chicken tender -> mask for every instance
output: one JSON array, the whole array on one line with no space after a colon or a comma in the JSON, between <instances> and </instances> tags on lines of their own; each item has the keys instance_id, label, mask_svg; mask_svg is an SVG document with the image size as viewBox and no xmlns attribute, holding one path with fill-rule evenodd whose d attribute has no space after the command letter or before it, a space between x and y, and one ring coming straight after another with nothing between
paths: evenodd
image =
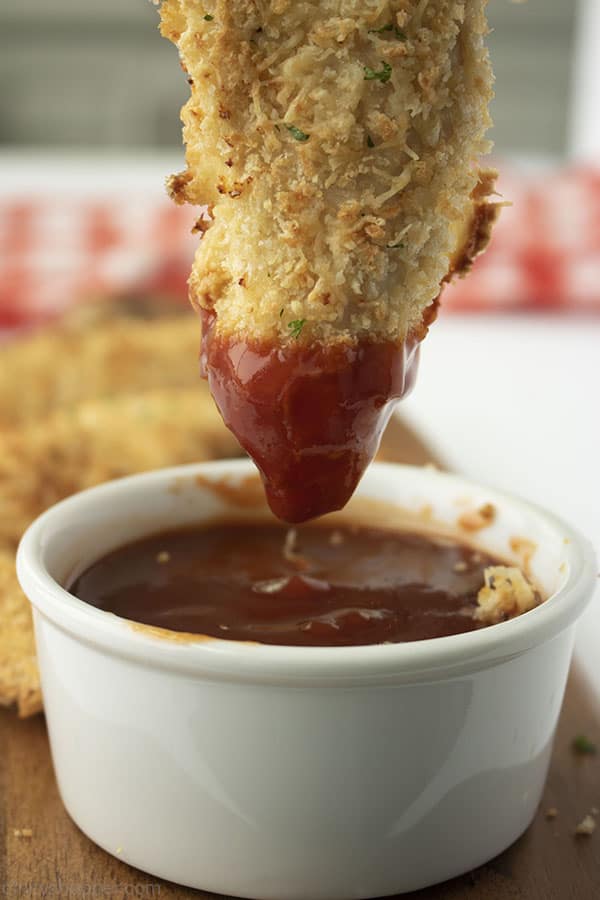
<instances>
[{"instance_id":1,"label":"chicken tender","mask_svg":"<svg viewBox=\"0 0 600 900\"><path fill-rule=\"evenodd\" d=\"M80 490L116 478L161 467L242 455L233 436L224 428L208 392L199 395L197 389L174 389L130 395L124 394L87 403L54 414L32 424L0 433L0 546L15 549L23 532L32 520L51 505Z\"/></svg>"},{"instance_id":2,"label":"chicken tender","mask_svg":"<svg viewBox=\"0 0 600 900\"><path fill-rule=\"evenodd\" d=\"M41 696L30 607L17 582L14 559L19 539L30 522L52 504L75 492L113 478L165 466L239 455L240 449L232 435L224 428L208 392L199 396L197 389L174 389L101 399L57 412L36 422L0 432L0 705L16 704L22 717L41 710Z\"/></svg>"},{"instance_id":3,"label":"chicken tender","mask_svg":"<svg viewBox=\"0 0 600 900\"><path fill-rule=\"evenodd\" d=\"M0 349L0 428L35 422L53 412L71 407L80 402L91 401L120 393L191 386L197 382L198 339L186 316L170 317L148 321L117 315L103 317L95 310L86 315L80 311L69 322L14 341Z\"/></svg>"},{"instance_id":4,"label":"chicken tender","mask_svg":"<svg viewBox=\"0 0 600 900\"><path fill-rule=\"evenodd\" d=\"M465 271L486 242L499 205L488 202L494 176L477 171L477 157L486 152L492 77L486 46L485 0L314 0L163 0L160 31L177 45L192 92L182 112L188 169L168 180L171 195L177 203L209 204L210 217L198 220L197 230L203 232L190 280L190 299L203 315L204 365L213 394L225 421L261 468L272 509L287 521L299 521L344 505L374 454L394 401L407 393L414 379L418 345L433 318L443 283L456 271Z\"/></svg>"},{"instance_id":5,"label":"chicken tender","mask_svg":"<svg viewBox=\"0 0 600 900\"><path fill-rule=\"evenodd\" d=\"M17 578L13 553L0 549L0 706L11 706L15 703L20 717L26 717L40 711L42 707L40 680L37 664L32 616L29 603L21 591Z\"/></svg>"}]
</instances>

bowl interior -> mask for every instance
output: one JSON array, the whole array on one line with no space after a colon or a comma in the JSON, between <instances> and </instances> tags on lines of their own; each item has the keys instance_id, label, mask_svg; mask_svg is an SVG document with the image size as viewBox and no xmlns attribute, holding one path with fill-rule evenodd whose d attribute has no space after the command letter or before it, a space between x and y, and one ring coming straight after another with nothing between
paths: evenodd
<instances>
[{"instance_id":1,"label":"bowl interior","mask_svg":"<svg viewBox=\"0 0 600 900\"><path fill-rule=\"evenodd\" d=\"M53 621L55 625L111 653L120 653L143 664L224 678L304 684L364 683L365 678L399 682L446 678L512 658L572 625L591 597L596 571L590 544L556 517L511 497L433 469L378 463L371 465L347 509L330 517L332 521L349 519L385 527L399 527L452 536L523 567L549 599L526 614L497 625L467 633L414 642L352 647L293 647L230 641L225 639L187 636L139 625L90 606L63 589L91 563L122 544L172 528L218 519L254 520L269 517L256 471L249 460L230 460L162 470L112 482L71 497L44 513L27 531L20 545L17 564L20 581L36 612Z\"/></svg>"},{"instance_id":2,"label":"bowl interior","mask_svg":"<svg viewBox=\"0 0 600 900\"><path fill-rule=\"evenodd\" d=\"M62 586L69 583L95 560L130 541L174 528L222 519L249 520L272 518L262 494L259 476L250 462L238 460L161 471L123 480L82 493L56 508L61 515L52 516L43 532L43 563L52 577ZM566 526L529 506L490 490L432 470L377 463L369 470L347 508L324 518L332 523L347 521L440 534L474 545L523 568L548 598L566 582L571 564L571 533Z\"/></svg>"}]
</instances>

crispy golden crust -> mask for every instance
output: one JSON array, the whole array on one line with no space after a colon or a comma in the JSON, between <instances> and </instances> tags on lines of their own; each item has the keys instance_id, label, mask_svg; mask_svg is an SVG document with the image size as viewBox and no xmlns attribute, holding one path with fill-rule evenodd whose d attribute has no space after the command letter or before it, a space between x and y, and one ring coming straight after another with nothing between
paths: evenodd
<instances>
[{"instance_id":1,"label":"crispy golden crust","mask_svg":"<svg viewBox=\"0 0 600 900\"><path fill-rule=\"evenodd\" d=\"M0 429L21 423L36 421L56 410L70 407L80 402L113 395L118 392L198 385L199 328L191 313L187 316L149 321L140 321L116 315L107 319L81 316L73 323L14 342L0 349Z\"/></svg>"},{"instance_id":2,"label":"crispy golden crust","mask_svg":"<svg viewBox=\"0 0 600 900\"><path fill-rule=\"evenodd\" d=\"M165 466L240 455L241 451L233 436L224 426L207 389L196 388L146 392L138 395L121 395L81 405L0 435L0 546L15 548L26 526L47 507L69 495L85 488L114 478Z\"/></svg>"},{"instance_id":3,"label":"crispy golden crust","mask_svg":"<svg viewBox=\"0 0 600 900\"><path fill-rule=\"evenodd\" d=\"M191 315L164 318L164 306L150 302L127 305L107 302L77 311L55 329L10 344L0 350L0 705L17 705L20 715L30 715L42 709L30 608L17 583L14 562L15 548L26 526L49 505L78 490L114 477L162 466L241 454L239 445L223 425L198 371L199 328Z\"/></svg>"},{"instance_id":4,"label":"crispy golden crust","mask_svg":"<svg viewBox=\"0 0 600 900\"><path fill-rule=\"evenodd\" d=\"M456 258L463 270L483 241L469 242L464 233L482 235L492 216L483 212L486 197L473 197L478 183L477 158L486 151L492 78L484 37L487 31L483 0L393 0L386 2L308 0L163 0L161 32L177 45L191 85L191 98L182 110L188 169L170 180L169 189L176 202L209 203L213 218L196 255L190 286L193 303L218 311L218 330L258 339L289 338L291 320L306 319L301 339L343 340L365 336L398 339L421 327L424 310L434 301Z\"/></svg>"},{"instance_id":5,"label":"crispy golden crust","mask_svg":"<svg viewBox=\"0 0 600 900\"><path fill-rule=\"evenodd\" d=\"M16 576L14 560L14 554L0 550L0 705L10 706L16 703L19 715L23 717L35 714L41 710L42 703L39 676L36 660L32 618L29 604L20 590Z\"/></svg>"},{"instance_id":6,"label":"crispy golden crust","mask_svg":"<svg viewBox=\"0 0 600 900\"><path fill-rule=\"evenodd\" d=\"M497 176L497 171L490 169L479 171L479 179L471 194L471 198L473 202L470 218L465 221L462 228L457 229L456 250L451 258L449 271L445 280L450 282L455 276L463 277L470 271L476 258L484 252L488 245L491 238L493 226L496 222L502 208L506 203L502 201L493 201L489 198L495 194L495 183Z\"/></svg>"},{"instance_id":7,"label":"crispy golden crust","mask_svg":"<svg viewBox=\"0 0 600 900\"><path fill-rule=\"evenodd\" d=\"M540 598L521 570L516 567L499 565L486 568L484 572L485 583L478 593L475 618L487 625L494 624L519 615L530 610L540 603Z\"/></svg>"},{"instance_id":8,"label":"crispy golden crust","mask_svg":"<svg viewBox=\"0 0 600 900\"><path fill-rule=\"evenodd\" d=\"M163 466L241 455L239 445L224 426L206 388L178 389L119 396L84 404L56 412L45 419L0 432L0 705L17 704L20 715L27 716L41 710L41 698L29 604L18 587L14 566L14 554L21 535L29 523L47 507L74 492L113 478Z\"/></svg>"}]
</instances>

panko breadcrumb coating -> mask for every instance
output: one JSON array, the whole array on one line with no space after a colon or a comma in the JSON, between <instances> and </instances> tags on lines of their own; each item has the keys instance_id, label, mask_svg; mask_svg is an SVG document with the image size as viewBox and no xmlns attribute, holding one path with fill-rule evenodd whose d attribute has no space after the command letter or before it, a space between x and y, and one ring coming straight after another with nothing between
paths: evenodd
<instances>
[{"instance_id":1,"label":"panko breadcrumb coating","mask_svg":"<svg viewBox=\"0 0 600 900\"><path fill-rule=\"evenodd\" d=\"M0 434L0 547L16 547L24 530L34 518L51 505L75 492L111 479L160 467L241 455L239 445L223 425L207 390L189 389L154 391L131 395L124 394L79 405L28 425Z\"/></svg>"},{"instance_id":2,"label":"panko breadcrumb coating","mask_svg":"<svg viewBox=\"0 0 600 900\"><path fill-rule=\"evenodd\" d=\"M14 340L0 348L0 704L17 705L20 715L31 715L42 707L30 608L17 583L14 561L16 546L27 525L49 505L77 490L115 476L161 466L240 454L241 450L221 422L206 388L198 379L198 330L188 314L175 316L159 299L144 298L130 302L108 300L80 307L52 328Z\"/></svg>"},{"instance_id":3,"label":"panko breadcrumb coating","mask_svg":"<svg viewBox=\"0 0 600 900\"><path fill-rule=\"evenodd\" d=\"M117 396L80 405L54 413L45 419L0 432L0 705L17 704L20 716L31 715L42 708L30 606L17 583L14 558L18 541L29 523L49 506L75 492L113 478L165 466L239 455L241 450L232 435L224 428L207 390L201 391L196 387Z\"/></svg>"},{"instance_id":4,"label":"panko breadcrumb coating","mask_svg":"<svg viewBox=\"0 0 600 900\"><path fill-rule=\"evenodd\" d=\"M0 549L0 705L7 706L17 705L19 716L24 717L40 712L42 705L39 674L37 664L32 617L29 603L23 594L18 583L15 568L14 553Z\"/></svg>"},{"instance_id":5,"label":"panko breadcrumb coating","mask_svg":"<svg viewBox=\"0 0 600 900\"><path fill-rule=\"evenodd\" d=\"M190 321L190 316L166 317L151 322L119 315L117 306L116 314L104 318L98 314L73 316L70 322L12 342L0 348L0 429L26 422L34 423L52 412L85 401L112 396L116 393L198 385L199 336L195 321Z\"/></svg>"},{"instance_id":6,"label":"panko breadcrumb coating","mask_svg":"<svg viewBox=\"0 0 600 900\"><path fill-rule=\"evenodd\" d=\"M197 223L203 233L190 282L192 302L217 313L216 333L287 342L299 338L294 323L302 322L302 341L355 341L362 338L402 340L409 332L424 333L424 314L455 267L465 269L484 243L498 206L485 204L494 180L477 170L477 158L487 151L492 75L484 40L487 30L484 0L270 0L164 0L161 6L161 33L177 45L192 93L182 112L188 169L170 179L170 193L177 203L210 204L212 220Z\"/></svg>"},{"instance_id":7,"label":"panko breadcrumb coating","mask_svg":"<svg viewBox=\"0 0 600 900\"><path fill-rule=\"evenodd\" d=\"M510 566L491 566L484 570L485 583L478 593L475 618L487 625L494 624L519 615L530 610L539 604L540 598L530 583L519 568Z\"/></svg>"}]
</instances>

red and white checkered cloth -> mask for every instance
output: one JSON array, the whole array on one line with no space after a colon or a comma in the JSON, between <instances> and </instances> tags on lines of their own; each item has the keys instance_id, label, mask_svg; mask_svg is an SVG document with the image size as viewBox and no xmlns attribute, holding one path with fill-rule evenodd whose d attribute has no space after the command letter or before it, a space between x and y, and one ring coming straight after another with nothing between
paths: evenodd
<instances>
[{"instance_id":1,"label":"red and white checkered cloth","mask_svg":"<svg viewBox=\"0 0 600 900\"><path fill-rule=\"evenodd\" d=\"M50 320L80 301L105 296L153 293L185 301L187 276L198 237L189 233L199 211L172 205L166 196L152 196L134 187L124 201L122 196L41 194L0 197L0 328L7 329ZM512 206L503 210L487 253L477 261L470 276L445 289L443 305L448 310L548 309L600 311L600 169L579 168L529 175L503 166L499 189Z\"/></svg>"},{"instance_id":2,"label":"red and white checkered cloth","mask_svg":"<svg viewBox=\"0 0 600 900\"><path fill-rule=\"evenodd\" d=\"M582 168L565 169L536 176L501 168L498 191L513 205L503 209L488 249L476 262L470 276L453 284L444 292L443 303L446 308L454 310L494 310L507 309L600 311L600 169Z\"/></svg>"}]
</instances>

